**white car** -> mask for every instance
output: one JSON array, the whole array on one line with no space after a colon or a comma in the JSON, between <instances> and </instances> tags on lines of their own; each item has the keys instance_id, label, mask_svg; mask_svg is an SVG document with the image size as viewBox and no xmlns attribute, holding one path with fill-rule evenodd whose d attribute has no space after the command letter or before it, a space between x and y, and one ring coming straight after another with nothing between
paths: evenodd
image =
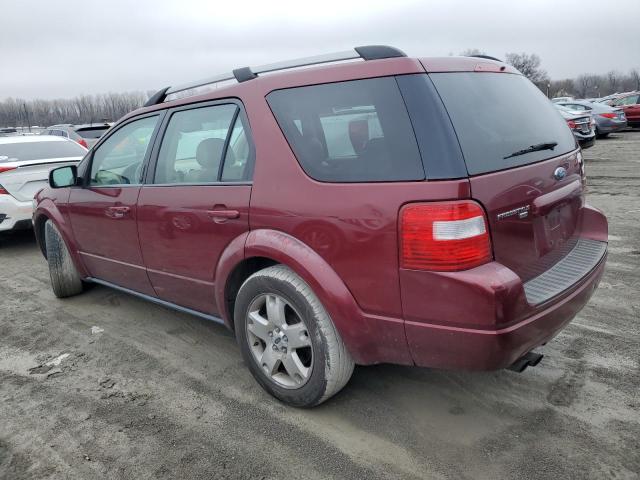
<instances>
[{"instance_id":1,"label":"white car","mask_svg":"<svg viewBox=\"0 0 640 480\"><path fill-rule=\"evenodd\" d=\"M77 164L84 156L88 150L74 141L61 137L41 136L20 136L0 137L0 232L15 229L31 227L32 207L32 199L38 191L47 185L50 170L59 166Z\"/></svg>"}]
</instances>

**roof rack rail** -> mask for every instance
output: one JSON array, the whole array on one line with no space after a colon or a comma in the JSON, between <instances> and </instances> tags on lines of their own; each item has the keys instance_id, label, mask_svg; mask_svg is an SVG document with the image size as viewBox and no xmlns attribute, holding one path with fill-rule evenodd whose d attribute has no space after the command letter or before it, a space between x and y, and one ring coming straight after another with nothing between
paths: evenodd
<instances>
[{"instance_id":1,"label":"roof rack rail","mask_svg":"<svg viewBox=\"0 0 640 480\"><path fill-rule=\"evenodd\" d=\"M320 55L264 65L252 68L246 67L236 69L231 72L219 75L194 82L173 87L167 87L156 92L143 106L148 107L164 102L167 96L181 92L225 81L235 80L240 83L254 79L260 74L301 67L361 58L366 61L389 58L406 57L405 53L396 48L382 45L370 45L355 48L351 50L340 52Z\"/></svg>"},{"instance_id":2,"label":"roof rack rail","mask_svg":"<svg viewBox=\"0 0 640 480\"><path fill-rule=\"evenodd\" d=\"M503 61L495 57L487 55L482 54L478 54L476 55L469 55L469 57L479 58L492 60L500 62L504 62Z\"/></svg>"}]
</instances>

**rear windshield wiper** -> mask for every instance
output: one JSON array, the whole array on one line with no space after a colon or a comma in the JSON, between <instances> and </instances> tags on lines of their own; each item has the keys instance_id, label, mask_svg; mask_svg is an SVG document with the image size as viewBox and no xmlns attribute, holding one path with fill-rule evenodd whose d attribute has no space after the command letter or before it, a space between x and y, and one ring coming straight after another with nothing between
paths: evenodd
<instances>
[{"instance_id":1,"label":"rear windshield wiper","mask_svg":"<svg viewBox=\"0 0 640 480\"><path fill-rule=\"evenodd\" d=\"M556 142L548 142L546 143L542 143L530 146L528 148L517 151L507 156L502 158L506 159L513 157L522 155L533 152L545 150L552 150L559 144Z\"/></svg>"}]
</instances>

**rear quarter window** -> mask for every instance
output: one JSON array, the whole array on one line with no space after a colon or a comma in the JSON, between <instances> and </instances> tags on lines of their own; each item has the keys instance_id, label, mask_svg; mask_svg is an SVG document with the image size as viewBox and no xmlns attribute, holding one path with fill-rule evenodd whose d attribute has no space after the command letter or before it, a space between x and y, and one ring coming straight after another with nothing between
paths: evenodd
<instances>
[{"instance_id":1,"label":"rear quarter window","mask_svg":"<svg viewBox=\"0 0 640 480\"><path fill-rule=\"evenodd\" d=\"M425 179L425 173L411 122L395 79L389 77L301 87L275 91L266 97L279 125L304 171L318 181L333 182L417 181Z\"/></svg>"}]
</instances>

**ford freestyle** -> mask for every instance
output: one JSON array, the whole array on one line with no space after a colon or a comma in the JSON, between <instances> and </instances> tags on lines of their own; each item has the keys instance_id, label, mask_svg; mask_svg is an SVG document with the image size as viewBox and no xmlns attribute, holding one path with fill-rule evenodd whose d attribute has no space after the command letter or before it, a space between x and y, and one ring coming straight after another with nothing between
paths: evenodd
<instances>
[{"instance_id":1,"label":"ford freestyle","mask_svg":"<svg viewBox=\"0 0 640 480\"><path fill-rule=\"evenodd\" d=\"M585 172L582 154L567 124L543 94L513 67L488 57L409 58L394 47L368 46L341 53L254 68L246 67L199 82L160 90L140 109L127 115L103 136L78 166L64 166L51 172L49 186L35 196L34 224L39 244L48 261L54 293L60 298L78 294L90 283L101 284L227 325L235 334L246 364L263 389L292 406L315 406L332 396L348 382L355 365L386 363L464 370L522 369L541 360L533 350L553 338L587 303L602 276L607 252L608 230L604 214L585 203Z\"/></svg>"}]
</instances>

